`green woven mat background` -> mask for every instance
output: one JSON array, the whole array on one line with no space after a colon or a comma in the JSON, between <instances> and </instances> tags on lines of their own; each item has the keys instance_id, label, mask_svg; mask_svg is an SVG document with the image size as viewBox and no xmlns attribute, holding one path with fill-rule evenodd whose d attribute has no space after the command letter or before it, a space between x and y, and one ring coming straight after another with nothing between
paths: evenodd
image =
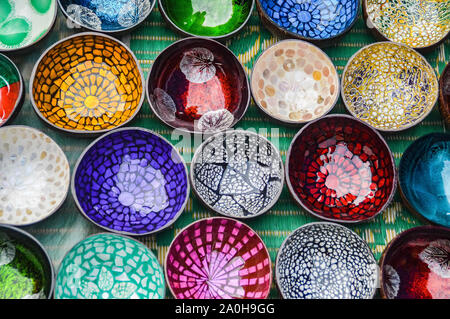
<instances>
[{"instance_id":1,"label":"green woven mat background","mask_svg":"<svg viewBox=\"0 0 450 319\"><path fill-rule=\"evenodd\" d=\"M27 85L26 98L24 105L18 116L12 123L31 126L41 130L53 138L65 151L72 168L82 151L93 139L67 135L44 125L32 109L28 94L30 74L35 63L44 50L58 40L81 30L70 28L59 10L56 24L49 36L30 52L21 56L10 54L11 58L18 64ZM46 220L25 229L38 238L47 249L57 269L66 252L75 244L89 235L103 231L91 224L78 212L71 194L59 211ZM272 210L262 216L247 222L263 239L269 250L274 265L276 253L282 242L291 232L303 224L318 220L306 213L296 204L285 187L279 200ZM397 193L391 205L375 219L367 223L351 226L369 245L377 259L380 257L385 245L401 232L424 223L403 206ZM128 44L136 55L146 76L156 56L166 47L181 37L169 29L163 21L158 8L155 8L150 17L139 27L130 34L123 36L121 40ZM234 51L250 75L254 61L264 49L277 41L261 24L255 9L249 22L241 32L225 44ZM196 220L215 215L199 203L192 193L185 211L173 227L153 236L149 236L138 238L156 253L162 265L169 245L174 237L183 227ZM236 128L251 129L268 138L278 145L284 160L291 140L299 128L288 128L274 124L262 115L253 102L242 121L237 124ZM376 41L370 34L360 15L358 21L347 35L334 46L325 49L341 74L349 58L360 48ZM417 138L430 132L445 130L437 105L431 113L422 123L413 128L398 134L384 134L398 164L404 150ZM138 126L151 129L169 139L184 156L188 164L195 150L193 146L181 144L179 138L172 135L172 130L160 122L152 113L146 101L139 114L129 126ZM450 59L450 39L425 56L438 75ZM347 113L341 100L331 113ZM271 298L277 298L278 294L273 283L271 294ZM166 296L171 297L169 291Z\"/></svg>"}]
</instances>

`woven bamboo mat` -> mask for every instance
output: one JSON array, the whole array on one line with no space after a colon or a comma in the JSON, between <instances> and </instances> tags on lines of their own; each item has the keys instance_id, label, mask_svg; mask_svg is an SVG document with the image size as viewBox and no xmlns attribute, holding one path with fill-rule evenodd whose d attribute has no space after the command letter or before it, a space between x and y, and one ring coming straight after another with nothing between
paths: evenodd
<instances>
[{"instance_id":1,"label":"woven bamboo mat","mask_svg":"<svg viewBox=\"0 0 450 319\"><path fill-rule=\"evenodd\" d=\"M58 18L54 28L48 37L29 53L20 56L9 55L18 65L26 82L27 94L23 108L12 124L19 124L31 126L41 130L53 138L62 148L67 156L72 168L83 150L94 139L76 137L62 133L44 125L34 112L29 99L28 88L31 72L36 61L46 48L58 40L81 30L74 29L67 25L62 13L58 11ZM89 235L103 231L91 224L78 212L71 194L59 211L46 220L25 229L38 238L48 250L56 269L68 250L75 244ZM303 224L317 220L298 207L285 187L279 200L272 210L262 216L247 222L262 238L267 246L273 261L282 242L291 232ZM397 193L394 200L388 208L375 219L369 222L349 227L360 235L369 245L378 260L385 246L394 236L407 229L424 224L422 220L408 211L403 205ZM181 37L170 30L163 20L157 7L150 16L139 28L119 39L129 45L136 55L146 77L155 58L162 50ZM240 33L224 43L239 57L249 75L256 59L265 48L278 41L262 26L255 9L250 20ZM138 239L154 251L162 265L169 245L174 237L183 227L196 220L214 215L199 202L191 192L190 200L184 212L174 226L154 236L146 236ZM250 129L266 137L278 146L284 160L290 143L299 128L288 128L270 122L252 103L242 121L235 128ZM349 58L362 47L376 41L364 24L360 14L358 21L347 35L333 47L325 49L341 74ZM417 138L430 132L443 132L445 128L436 105L430 115L421 123L412 129L396 134L383 134L391 149L398 164L404 150ZM151 111L146 101L140 112L133 122L128 125L148 128L168 138L176 147L184 157L188 165L195 149L193 141L180 140L179 136L174 135L171 129L159 121ZM450 39L425 56L439 75L450 58ZM331 113L347 113L341 99ZM277 298L278 294L273 284L271 297Z\"/></svg>"}]
</instances>

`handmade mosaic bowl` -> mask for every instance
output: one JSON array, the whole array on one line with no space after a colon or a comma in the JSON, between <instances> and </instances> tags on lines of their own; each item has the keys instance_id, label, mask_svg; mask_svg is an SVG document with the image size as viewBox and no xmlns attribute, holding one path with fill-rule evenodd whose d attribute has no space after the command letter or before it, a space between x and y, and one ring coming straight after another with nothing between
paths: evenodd
<instances>
[{"instance_id":1,"label":"handmade mosaic bowl","mask_svg":"<svg viewBox=\"0 0 450 319\"><path fill-rule=\"evenodd\" d=\"M235 125L244 115L249 105L251 97L248 79L242 65L233 53L223 45L213 40L204 38L187 38L174 43L162 52L156 59L153 64L147 80L147 96L152 110L160 120L173 128L189 132L208 133L210 134L225 130Z\"/></svg>"},{"instance_id":2,"label":"handmade mosaic bowl","mask_svg":"<svg viewBox=\"0 0 450 319\"><path fill-rule=\"evenodd\" d=\"M49 137L43 133L33 128L24 126L5 126L0 129L0 224L5 224L19 226L30 225L41 221L56 212L65 200L68 192L70 180L70 169L68 161L62 149Z\"/></svg>"},{"instance_id":3,"label":"handmade mosaic bowl","mask_svg":"<svg viewBox=\"0 0 450 319\"><path fill-rule=\"evenodd\" d=\"M403 154L399 167L399 184L402 197L407 207L412 211L426 218L428 221L448 227L450 227L450 137L450 133L432 133L419 138L410 145Z\"/></svg>"},{"instance_id":4,"label":"handmade mosaic bowl","mask_svg":"<svg viewBox=\"0 0 450 319\"><path fill-rule=\"evenodd\" d=\"M97 33L81 33L61 40L48 49L37 62L32 74L30 82L30 94L32 104L37 114L48 124L60 130L72 133L102 133L123 126L132 120L139 111L145 97L143 90L143 80L141 70L133 53L124 44L109 36Z\"/></svg>"},{"instance_id":5,"label":"handmade mosaic bowl","mask_svg":"<svg viewBox=\"0 0 450 319\"><path fill-rule=\"evenodd\" d=\"M89 237L76 244L65 256L59 268L55 288L55 299L165 299L165 288L164 273L156 257L145 245L138 241L124 236L106 233L101 233Z\"/></svg>"},{"instance_id":6,"label":"handmade mosaic bowl","mask_svg":"<svg viewBox=\"0 0 450 319\"><path fill-rule=\"evenodd\" d=\"M156 3L156 0L67 0L58 0L62 12L71 22L75 26L80 26L88 30L109 33L117 33L131 30L147 19Z\"/></svg>"},{"instance_id":7,"label":"handmade mosaic bowl","mask_svg":"<svg viewBox=\"0 0 450 319\"><path fill-rule=\"evenodd\" d=\"M394 195L396 187L396 181L395 162L388 146L382 137L377 131L348 115L329 115L307 124L295 136L290 146L286 159L286 177L289 190L295 201L311 214L321 219L343 223L355 223L373 219L387 207Z\"/></svg>"},{"instance_id":8,"label":"handmade mosaic bowl","mask_svg":"<svg viewBox=\"0 0 450 319\"><path fill-rule=\"evenodd\" d=\"M22 106L24 97L24 85L22 77L18 68L7 56L0 54L0 127L11 121L20 110Z\"/></svg>"},{"instance_id":9,"label":"handmade mosaic bowl","mask_svg":"<svg viewBox=\"0 0 450 319\"><path fill-rule=\"evenodd\" d=\"M333 108L339 98L339 77L335 67L329 57L321 50L310 43L299 40L284 40L272 46L263 52L254 65L251 78L251 88L254 100L262 111L279 122L290 124L301 124L323 116Z\"/></svg>"},{"instance_id":10,"label":"handmade mosaic bowl","mask_svg":"<svg viewBox=\"0 0 450 319\"><path fill-rule=\"evenodd\" d=\"M393 0L389 1L381 0L363 0L363 10L366 23L377 38L405 44L412 48L419 49L425 49L432 48L443 41L448 35L450 31L450 2L439 0Z\"/></svg>"},{"instance_id":11,"label":"handmade mosaic bowl","mask_svg":"<svg viewBox=\"0 0 450 319\"><path fill-rule=\"evenodd\" d=\"M78 207L84 216L98 226L109 231L130 235L146 235L160 231L170 226L180 215L184 209L189 196L189 186L187 169L182 157L174 147L162 137L148 130L140 128L123 128L107 133L89 145L80 157L76 164L72 180L72 193Z\"/></svg>"},{"instance_id":12,"label":"handmade mosaic bowl","mask_svg":"<svg viewBox=\"0 0 450 319\"><path fill-rule=\"evenodd\" d=\"M442 227L429 225L427 226L421 226L409 229L396 236L388 245L385 249L380 261L381 275L381 296L386 299L450 299L450 269L449 265L450 257L450 229Z\"/></svg>"},{"instance_id":13,"label":"handmade mosaic bowl","mask_svg":"<svg viewBox=\"0 0 450 319\"><path fill-rule=\"evenodd\" d=\"M279 249L276 260L276 282L283 299L370 299L374 297L378 284L378 274L376 261L366 242L354 232L343 226L332 223L321 222L303 225L288 236Z\"/></svg>"},{"instance_id":14,"label":"handmade mosaic bowl","mask_svg":"<svg viewBox=\"0 0 450 319\"><path fill-rule=\"evenodd\" d=\"M448 128L450 128L450 62L445 68L441 75L439 82L440 101L440 111L443 119Z\"/></svg>"},{"instance_id":15,"label":"handmade mosaic bowl","mask_svg":"<svg viewBox=\"0 0 450 319\"><path fill-rule=\"evenodd\" d=\"M419 123L431 112L438 98L438 83L436 75L433 69L423 56L405 45L391 42L379 42L367 46L361 49L351 57L346 66L342 76L341 93L344 104L352 115L381 131L398 131L407 129Z\"/></svg>"},{"instance_id":16,"label":"handmade mosaic bowl","mask_svg":"<svg viewBox=\"0 0 450 319\"><path fill-rule=\"evenodd\" d=\"M51 299L54 287L54 271L51 259L42 245L32 236L23 230L13 227L5 225L0 225L0 299Z\"/></svg>"},{"instance_id":17,"label":"handmade mosaic bowl","mask_svg":"<svg viewBox=\"0 0 450 319\"><path fill-rule=\"evenodd\" d=\"M304 0L290 1L292 0L257 0L257 8L262 22L274 35L310 41L320 46L327 46L332 44L350 30L357 19L360 4L360 0L343 0L339 1L327 0L318 0L314 1Z\"/></svg>"},{"instance_id":18,"label":"handmade mosaic bowl","mask_svg":"<svg viewBox=\"0 0 450 319\"><path fill-rule=\"evenodd\" d=\"M57 12L57 0L0 0L0 52L9 52L26 49L43 39L50 31L55 23Z\"/></svg>"},{"instance_id":19,"label":"handmade mosaic bowl","mask_svg":"<svg viewBox=\"0 0 450 319\"><path fill-rule=\"evenodd\" d=\"M158 6L163 17L168 24L178 32L188 36L198 36L218 39L221 38L227 38L239 32L246 24L250 18L253 10L255 0L159 0Z\"/></svg>"},{"instance_id":20,"label":"handmade mosaic bowl","mask_svg":"<svg viewBox=\"0 0 450 319\"><path fill-rule=\"evenodd\" d=\"M282 191L284 183L284 172L282 159L278 150L266 139L254 133L238 130L225 133L219 133L206 140L196 151L192 160L190 175L193 189L202 202L210 209L220 214L234 218L251 218L261 215L270 209L277 201Z\"/></svg>"},{"instance_id":21,"label":"handmade mosaic bowl","mask_svg":"<svg viewBox=\"0 0 450 319\"><path fill-rule=\"evenodd\" d=\"M178 299L263 299L268 297L272 280L272 273L270 256L262 240L252 229L238 221L232 219L219 217L199 220L180 231L171 244L166 256L165 269L166 281L174 297Z\"/></svg>"}]
</instances>

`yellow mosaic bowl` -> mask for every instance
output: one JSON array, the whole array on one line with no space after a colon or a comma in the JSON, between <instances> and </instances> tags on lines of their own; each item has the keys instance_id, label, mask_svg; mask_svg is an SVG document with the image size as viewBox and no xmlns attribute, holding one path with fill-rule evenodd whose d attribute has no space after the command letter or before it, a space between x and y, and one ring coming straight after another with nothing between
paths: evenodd
<instances>
[{"instance_id":1,"label":"yellow mosaic bowl","mask_svg":"<svg viewBox=\"0 0 450 319\"><path fill-rule=\"evenodd\" d=\"M361 49L350 58L343 72L341 82L341 94L344 104L352 115L377 129L381 131L400 131L411 127L422 121L431 111L438 99L438 83L436 75L433 69L423 56L416 51L403 44L388 42L379 42L367 46Z\"/></svg>"},{"instance_id":2,"label":"yellow mosaic bowl","mask_svg":"<svg viewBox=\"0 0 450 319\"><path fill-rule=\"evenodd\" d=\"M33 71L30 82L30 95L33 106L38 115L46 122L57 129L73 133L102 133L123 126L134 118L141 108L145 95L143 91L143 79L141 70L133 53L122 43L112 37L96 33L82 33L61 40L48 49L38 61Z\"/></svg>"},{"instance_id":3,"label":"yellow mosaic bowl","mask_svg":"<svg viewBox=\"0 0 450 319\"><path fill-rule=\"evenodd\" d=\"M450 34L450 1L445 0L363 0L363 10L366 23L375 35L383 39L405 44L412 48L421 49L425 49L433 47L445 39Z\"/></svg>"}]
</instances>

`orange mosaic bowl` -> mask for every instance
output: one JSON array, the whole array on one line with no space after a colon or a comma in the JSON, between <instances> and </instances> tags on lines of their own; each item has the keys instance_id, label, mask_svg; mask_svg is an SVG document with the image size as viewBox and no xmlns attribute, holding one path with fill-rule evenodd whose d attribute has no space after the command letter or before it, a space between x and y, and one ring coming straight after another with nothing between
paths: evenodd
<instances>
[{"instance_id":1,"label":"orange mosaic bowl","mask_svg":"<svg viewBox=\"0 0 450 319\"><path fill-rule=\"evenodd\" d=\"M30 95L32 104L36 112L42 120L51 126L63 131L74 133L102 133L123 126L132 120L138 113L143 103L145 96L143 92L143 75L136 58L130 49L121 42L109 36L97 33L87 32L68 37L56 43L43 54L36 64L32 73L30 81Z\"/></svg>"}]
</instances>

